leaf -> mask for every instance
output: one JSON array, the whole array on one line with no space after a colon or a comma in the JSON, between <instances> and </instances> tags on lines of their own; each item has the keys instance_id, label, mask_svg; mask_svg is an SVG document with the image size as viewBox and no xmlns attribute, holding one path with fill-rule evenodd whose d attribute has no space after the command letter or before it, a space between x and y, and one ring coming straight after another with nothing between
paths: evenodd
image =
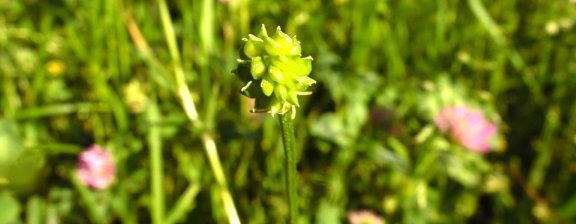
<instances>
[{"instance_id":1,"label":"leaf","mask_svg":"<svg viewBox=\"0 0 576 224\"><path fill-rule=\"evenodd\" d=\"M339 221L341 216L340 212L340 208L336 205L327 201L328 200L322 200L320 203L317 214L316 215L316 223L340 223Z\"/></svg>"},{"instance_id":2,"label":"leaf","mask_svg":"<svg viewBox=\"0 0 576 224\"><path fill-rule=\"evenodd\" d=\"M46 223L46 221L43 221L46 214L45 215L46 208L44 200L38 196L34 196L29 199L27 203L26 218L26 222L29 224L37 224Z\"/></svg>"},{"instance_id":3,"label":"leaf","mask_svg":"<svg viewBox=\"0 0 576 224\"><path fill-rule=\"evenodd\" d=\"M468 187L472 187L478 184L480 180L479 172L474 172L474 170L471 170L469 166L468 167L464 160L463 162L461 157L451 156L447 161L447 167L448 175L455 180L463 185Z\"/></svg>"},{"instance_id":4,"label":"leaf","mask_svg":"<svg viewBox=\"0 0 576 224\"><path fill-rule=\"evenodd\" d=\"M19 126L14 121L0 119L0 188L9 188L19 193L30 191L35 187L38 180L38 176L42 170L44 163L44 154L35 148L26 148L23 144L23 139L20 133Z\"/></svg>"},{"instance_id":5,"label":"leaf","mask_svg":"<svg viewBox=\"0 0 576 224\"><path fill-rule=\"evenodd\" d=\"M13 195L7 191L4 191L0 193L0 223L5 224L19 223L20 222L19 218L20 210L21 210L19 202L15 199Z\"/></svg>"},{"instance_id":6,"label":"leaf","mask_svg":"<svg viewBox=\"0 0 576 224\"><path fill-rule=\"evenodd\" d=\"M328 113L323 115L314 121L311 125L311 133L312 135L332 142L337 144L341 146L345 146L350 144L353 140L347 134L343 121L342 117L334 113Z\"/></svg>"}]
</instances>

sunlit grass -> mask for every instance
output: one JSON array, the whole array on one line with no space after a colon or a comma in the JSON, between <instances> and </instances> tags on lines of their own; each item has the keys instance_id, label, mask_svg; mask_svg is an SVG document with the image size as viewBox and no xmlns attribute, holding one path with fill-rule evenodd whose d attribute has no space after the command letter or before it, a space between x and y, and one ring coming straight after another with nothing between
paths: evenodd
<instances>
[{"instance_id":1,"label":"sunlit grass","mask_svg":"<svg viewBox=\"0 0 576 224\"><path fill-rule=\"evenodd\" d=\"M248 113L253 105L239 94L243 84L232 73L243 44L241 38L258 31L261 23L269 27L282 26L286 33L295 34L302 43L302 55L314 55L311 77L317 81L312 95L299 98L300 107L295 125L295 158L298 163L298 220L305 223L344 223L360 214L389 223L534 223L568 223L576 217L576 194L572 183L576 182L576 104L575 5L574 1L505 0L412 0L390 1L369 0L251 1L247 0L157 1L82 0L38 1L0 0L0 223L240 223L284 223L289 211L285 198L284 171L281 131L275 118ZM442 131L433 120L443 108L463 105L475 109L498 128L486 155L470 151L460 138L465 129ZM74 176L78 155L93 143L109 149L116 165L116 182L102 191L86 186Z\"/></svg>"}]
</instances>

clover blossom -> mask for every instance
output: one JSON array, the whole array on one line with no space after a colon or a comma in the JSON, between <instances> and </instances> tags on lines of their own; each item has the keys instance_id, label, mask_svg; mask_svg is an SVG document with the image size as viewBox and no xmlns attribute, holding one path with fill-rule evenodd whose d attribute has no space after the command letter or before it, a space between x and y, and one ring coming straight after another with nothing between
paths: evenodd
<instances>
[{"instance_id":1,"label":"clover blossom","mask_svg":"<svg viewBox=\"0 0 576 224\"><path fill-rule=\"evenodd\" d=\"M489 151L492 139L496 136L497 128L495 124L486 119L485 115L480 111L464 106L449 106L441 110L435 118L435 124L442 132L450 134L458 143L470 150L482 153L486 153Z\"/></svg>"},{"instance_id":2,"label":"clover blossom","mask_svg":"<svg viewBox=\"0 0 576 224\"><path fill-rule=\"evenodd\" d=\"M81 183L84 185L100 190L108 188L114 181L116 173L116 169L111 154L98 145L92 145L80 154L78 158L77 171L77 175Z\"/></svg>"},{"instance_id":3,"label":"clover blossom","mask_svg":"<svg viewBox=\"0 0 576 224\"><path fill-rule=\"evenodd\" d=\"M347 218L348 216L348 221L352 224L383 224L386 222L382 218L372 212L365 210L362 210L358 211L353 211L348 213Z\"/></svg>"},{"instance_id":4,"label":"clover blossom","mask_svg":"<svg viewBox=\"0 0 576 224\"><path fill-rule=\"evenodd\" d=\"M245 43L243 50L243 57L238 60L239 64L235 72L246 85L241 89L242 94L251 98L255 98L255 107L251 112L267 112L272 115L281 114L292 112L291 117L295 117L296 109L299 105L298 96L312 94L306 89L317 82L308 76L310 74L313 60L311 56L305 57L301 57L301 47L300 43L295 36L291 37L286 34L278 27L273 35L269 36L264 25L262 25L260 33L256 35L249 34L247 38L242 38Z\"/></svg>"}]
</instances>

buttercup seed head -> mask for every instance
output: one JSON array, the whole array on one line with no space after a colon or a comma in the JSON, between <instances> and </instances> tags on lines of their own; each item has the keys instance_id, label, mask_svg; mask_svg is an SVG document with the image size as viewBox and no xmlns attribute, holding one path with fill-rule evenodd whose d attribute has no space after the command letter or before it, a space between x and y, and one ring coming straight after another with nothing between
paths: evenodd
<instances>
[{"instance_id":1,"label":"buttercup seed head","mask_svg":"<svg viewBox=\"0 0 576 224\"><path fill-rule=\"evenodd\" d=\"M267 112L273 115L291 112L291 116L295 118L296 107L299 107L298 95L311 95L311 92L306 89L317 82L313 79L309 77L312 67L312 57L301 57L301 44L295 37L291 37L286 34L278 27L273 35L269 36L267 30L262 24L260 33L256 35L249 34L247 38L242 38L245 43L243 50L243 58L237 60L239 63L237 68L234 72L245 84L241 90L242 94L255 99L256 105L252 112Z\"/></svg>"}]
</instances>

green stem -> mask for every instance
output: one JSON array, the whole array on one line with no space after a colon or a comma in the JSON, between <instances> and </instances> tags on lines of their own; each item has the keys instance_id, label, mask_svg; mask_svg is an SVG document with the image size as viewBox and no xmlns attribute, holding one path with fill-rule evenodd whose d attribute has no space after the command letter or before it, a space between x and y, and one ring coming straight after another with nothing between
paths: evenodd
<instances>
[{"instance_id":1,"label":"green stem","mask_svg":"<svg viewBox=\"0 0 576 224\"><path fill-rule=\"evenodd\" d=\"M41 106L26 108L21 109L17 114L14 114L13 118L18 119L33 119L46 117L50 116L63 115L77 112L78 113L85 113L92 112L90 113L101 112L105 112L110 108L106 108L102 105L97 103L65 103L61 104L57 104Z\"/></svg>"},{"instance_id":2,"label":"green stem","mask_svg":"<svg viewBox=\"0 0 576 224\"><path fill-rule=\"evenodd\" d=\"M289 212L288 223L292 224L296 223L298 203L297 190L297 174L295 145L294 132L294 124L293 120L288 112L287 114L280 115L279 119L280 119L285 156L285 171L286 193L287 199L289 206Z\"/></svg>"},{"instance_id":3,"label":"green stem","mask_svg":"<svg viewBox=\"0 0 576 224\"><path fill-rule=\"evenodd\" d=\"M200 190L200 185L192 182L184 193L180 198L172 210L167 217L165 223L168 224L172 224L176 223L185 217L188 211L189 211L194 207L195 199L198 194Z\"/></svg>"},{"instance_id":4,"label":"green stem","mask_svg":"<svg viewBox=\"0 0 576 224\"><path fill-rule=\"evenodd\" d=\"M104 212L102 207L100 207L96 199L94 194L86 187L81 184L78 178L75 173L71 173L70 176L73 184L79 194L81 202L82 202L87 210L88 217L92 223L99 224L103 224L107 223L106 221Z\"/></svg>"},{"instance_id":5,"label":"green stem","mask_svg":"<svg viewBox=\"0 0 576 224\"><path fill-rule=\"evenodd\" d=\"M212 170L216 180L224 208L224 210L230 224L239 224L241 223L230 192L229 193L228 187L221 163L219 159L217 148L213 138L206 132L202 135L202 139L205 150Z\"/></svg>"},{"instance_id":6,"label":"green stem","mask_svg":"<svg viewBox=\"0 0 576 224\"><path fill-rule=\"evenodd\" d=\"M157 224L163 223L164 219L164 194L163 187L162 152L162 147L160 131L157 125L160 115L157 107L155 103L151 103L148 109L147 113L150 126L149 137L148 135L151 173L151 209L152 223Z\"/></svg>"},{"instance_id":7,"label":"green stem","mask_svg":"<svg viewBox=\"0 0 576 224\"><path fill-rule=\"evenodd\" d=\"M172 60L172 65L175 77L177 92L186 115L192 123L194 127L203 129L202 140L207 155L214 175L218 184L222 201L223 202L226 215L230 224L239 224L241 223L230 192L228 188L214 139L208 132L204 124L200 119L196 109L192 95L186 83L185 73L181 63L180 53L179 53L174 30L167 5L165 0L157 0L161 19L165 37ZM209 4L207 7L211 7Z\"/></svg>"}]
</instances>

